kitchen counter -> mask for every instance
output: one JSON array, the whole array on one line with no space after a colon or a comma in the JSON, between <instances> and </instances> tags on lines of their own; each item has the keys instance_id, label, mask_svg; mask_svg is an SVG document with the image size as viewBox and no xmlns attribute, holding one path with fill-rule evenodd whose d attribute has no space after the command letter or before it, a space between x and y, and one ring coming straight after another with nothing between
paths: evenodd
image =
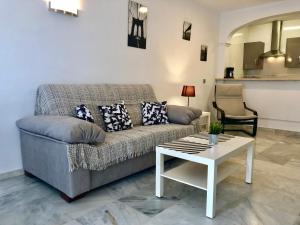
<instances>
[{"instance_id":1,"label":"kitchen counter","mask_svg":"<svg viewBox=\"0 0 300 225\"><path fill-rule=\"evenodd\" d=\"M263 75L248 76L233 78L235 79L229 78L216 78L216 81L300 81L300 74L298 75L269 75L261 76Z\"/></svg>"}]
</instances>

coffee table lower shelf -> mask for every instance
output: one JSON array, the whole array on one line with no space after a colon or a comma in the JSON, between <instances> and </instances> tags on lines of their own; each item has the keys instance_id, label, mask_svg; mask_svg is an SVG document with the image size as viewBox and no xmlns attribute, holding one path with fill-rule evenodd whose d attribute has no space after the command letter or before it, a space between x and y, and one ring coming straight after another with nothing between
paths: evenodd
<instances>
[{"instance_id":1,"label":"coffee table lower shelf","mask_svg":"<svg viewBox=\"0 0 300 225\"><path fill-rule=\"evenodd\" d=\"M187 162L183 164L167 171L161 174L162 177L170 179L179 182L204 190L207 190L207 165L191 162ZM221 182L223 180L243 166L239 165L241 164L226 161L218 166L217 173L217 183Z\"/></svg>"}]
</instances>

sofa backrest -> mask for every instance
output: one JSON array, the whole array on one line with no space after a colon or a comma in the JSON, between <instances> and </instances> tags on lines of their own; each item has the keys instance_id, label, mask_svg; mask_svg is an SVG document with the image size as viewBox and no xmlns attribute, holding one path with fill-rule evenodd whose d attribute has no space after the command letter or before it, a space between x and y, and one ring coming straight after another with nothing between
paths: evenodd
<instances>
[{"instance_id":1,"label":"sofa backrest","mask_svg":"<svg viewBox=\"0 0 300 225\"><path fill-rule=\"evenodd\" d=\"M116 103L124 100L134 125L137 125L141 124L141 107L140 103L143 101L158 101L151 86L147 84L136 84L134 85L120 84L57 84L47 84L39 86L37 92L35 111L35 115L57 115L70 116L74 115L74 111L76 106L84 103L90 110L95 119L95 123L103 127L103 122L102 117L98 109L98 105L104 105Z\"/></svg>"}]
</instances>

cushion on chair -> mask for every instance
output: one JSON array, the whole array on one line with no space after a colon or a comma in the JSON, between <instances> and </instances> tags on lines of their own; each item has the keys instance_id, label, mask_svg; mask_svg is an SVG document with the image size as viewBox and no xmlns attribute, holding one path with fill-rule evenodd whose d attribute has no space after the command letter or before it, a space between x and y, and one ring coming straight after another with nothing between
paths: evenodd
<instances>
[{"instance_id":1,"label":"cushion on chair","mask_svg":"<svg viewBox=\"0 0 300 225\"><path fill-rule=\"evenodd\" d=\"M217 84L216 87L216 91L215 96L218 107L224 110L226 114L234 116L245 116L246 114L243 101L243 86L239 84Z\"/></svg>"},{"instance_id":2,"label":"cushion on chair","mask_svg":"<svg viewBox=\"0 0 300 225\"><path fill-rule=\"evenodd\" d=\"M250 115L240 116L226 115L226 118L231 119L241 120L245 120L249 119L249 120L258 118L258 116L254 115Z\"/></svg>"}]
</instances>

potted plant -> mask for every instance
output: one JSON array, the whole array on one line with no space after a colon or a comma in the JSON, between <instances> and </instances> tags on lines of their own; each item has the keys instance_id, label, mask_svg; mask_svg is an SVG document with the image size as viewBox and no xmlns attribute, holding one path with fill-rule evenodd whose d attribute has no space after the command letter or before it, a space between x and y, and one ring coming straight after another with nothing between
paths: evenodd
<instances>
[{"instance_id":1,"label":"potted plant","mask_svg":"<svg viewBox=\"0 0 300 225\"><path fill-rule=\"evenodd\" d=\"M218 135L221 133L222 129L222 125L218 122L213 122L210 124L209 133L209 144L213 144L214 145L218 143Z\"/></svg>"}]
</instances>

